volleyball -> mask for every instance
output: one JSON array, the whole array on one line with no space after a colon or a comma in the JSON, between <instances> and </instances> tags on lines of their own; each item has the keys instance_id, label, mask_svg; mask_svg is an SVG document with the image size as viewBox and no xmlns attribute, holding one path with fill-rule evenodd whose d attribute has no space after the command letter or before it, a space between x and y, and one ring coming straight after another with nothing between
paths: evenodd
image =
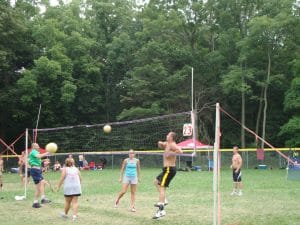
<instances>
[{"instance_id":1,"label":"volleyball","mask_svg":"<svg viewBox=\"0 0 300 225\"><path fill-rule=\"evenodd\" d=\"M54 153L57 151L58 147L56 143L52 142L50 143L48 143L45 148L47 152Z\"/></svg>"},{"instance_id":2,"label":"volleyball","mask_svg":"<svg viewBox=\"0 0 300 225\"><path fill-rule=\"evenodd\" d=\"M107 124L107 126L106 124L103 128L103 131L106 133L110 133L112 128L111 127L111 126Z\"/></svg>"}]
</instances>

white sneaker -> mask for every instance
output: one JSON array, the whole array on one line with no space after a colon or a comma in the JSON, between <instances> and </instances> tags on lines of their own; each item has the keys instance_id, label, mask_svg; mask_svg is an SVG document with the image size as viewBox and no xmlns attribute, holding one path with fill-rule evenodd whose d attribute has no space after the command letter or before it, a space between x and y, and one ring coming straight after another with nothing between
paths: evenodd
<instances>
[{"instance_id":1,"label":"white sneaker","mask_svg":"<svg viewBox=\"0 0 300 225\"><path fill-rule=\"evenodd\" d=\"M69 218L67 217L69 216L64 213L65 212L61 212L60 214L60 218L61 217L65 219Z\"/></svg>"},{"instance_id":2,"label":"white sneaker","mask_svg":"<svg viewBox=\"0 0 300 225\"><path fill-rule=\"evenodd\" d=\"M236 191L232 191L230 195L233 196L233 195L237 195L237 192Z\"/></svg>"},{"instance_id":3,"label":"white sneaker","mask_svg":"<svg viewBox=\"0 0 300 225\"><path fill-rule=\"evenodd\" d=\"M239 191L237 194L238 196L242 196L243 195L242 192L243 191Z\"/></svg>"},{"instance_id":4,"label":"white sneaker","mask_svg":"<svg viewBox=\"0 0 300 225\"><path fill-rule=\"evenodd\" d=\"M166 197L164 203L165 206L168 205L168 201Z\"/></svg>"},{"instance_id":5,"label":"white sneaker","mask_svg":"<svg viewBox=\"0 0 300 225\"><path fill-rule=\"evenodd\" d=\"M77 220L77 216L75 215L73 215L72 218L73 221Z\"/></svg>"},{"instance_id":6,"label":"white sneaker","mask_svg":"<svg viewBox=\"0 0 300 225\"><path fill-rule=\"evenodd\" d=\"M158 210L153 217L153 219L157 219L166 215L166 211L164 210Z\"/></svg>"},{"instance_id":7,"label":"white sneaker","mask_svg":"<svg viewBox=\"0 0 300 225\"><path fill-rule=\"evenodd\" d=\"M136 212L136 211L135 207L132 207L131 210L131 212Z\"/></svg>"}]
</instances>

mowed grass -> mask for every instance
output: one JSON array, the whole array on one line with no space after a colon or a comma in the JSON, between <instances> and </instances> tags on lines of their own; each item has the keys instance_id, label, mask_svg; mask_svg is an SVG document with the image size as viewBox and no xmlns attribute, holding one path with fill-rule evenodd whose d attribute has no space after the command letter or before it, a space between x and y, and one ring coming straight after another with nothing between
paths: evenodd
<instances>
[{"instance_id":1,"label":"mowed grass","mask_svg":"<svg viewBox=\"0 0 300 225\"><path fill-rule=\"evenodd\" d=\"M34 186L31 181L29 186L27 199L19 202L14 199L14 195L23 195L23 190L20 184L20 177L16 174L4 174L4 189L0 194L0 224L24 225L29 224L90 224L120 224L124 225L135 224L142 225L155 224L190 224L205 225L213 223L213 191L212 187L213 173L208 171L194 172L178 172L167 191L169 204L166 208L167 214L164 218L157 220L152 219L156 209L153 205L158 199L158 194L153 184L153 180L161 169L142 169L142 180L138 187L136 203L137 213L129 212L130 202L130 191L121 200L119 208L114 209L114 201L122 186L118 181L120 171L107 169L102 171L82 171L82 181L83 193L79 200L79 217L77 221L61 219L58 215L63 211L64 199L62 192L52 192L47 187L46 194L53 202L38 209L31 208L33 198ZM286 170L243 170L244 196L229 196L232 189L231 170L223 170L221 174L221 224L252 225L295 225L300 224L300 181L286 181ZM49 172L44 174L44 177L50 180L52 184L56 185L60 175L58 172Z\"/></svg>"}]
</instances>

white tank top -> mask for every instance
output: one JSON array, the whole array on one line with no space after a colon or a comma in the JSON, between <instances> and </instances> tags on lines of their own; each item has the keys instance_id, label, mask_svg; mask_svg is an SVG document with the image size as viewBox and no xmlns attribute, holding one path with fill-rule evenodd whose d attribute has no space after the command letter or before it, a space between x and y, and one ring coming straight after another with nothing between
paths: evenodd
<instances>
[{"instance_id":1,"label":"white tank top","mask_svg":"<svg viewBox=\"0 0 300 225\"><path fill-rule=\"evenodd\" d=\"M64 182L64 195L72 195L81 194L81 188L79 174L79 170L75 167L65 167L66 170L66 174Z\"/></svg>"}]
</instances>

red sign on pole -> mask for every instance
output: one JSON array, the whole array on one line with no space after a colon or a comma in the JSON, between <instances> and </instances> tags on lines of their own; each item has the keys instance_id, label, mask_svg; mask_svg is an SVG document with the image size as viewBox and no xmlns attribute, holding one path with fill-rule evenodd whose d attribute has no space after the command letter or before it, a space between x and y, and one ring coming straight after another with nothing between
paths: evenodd
<instances>
[{"instance_id":1,"label":"red sign on pole","mask_svg":"<svg viewBox=\"0 0 300 225\"><path fill-rule=\"evenodd\" d=\"M186 123L188 124L184 124L183 127L183 136L192 136L193 132L193 127L191 123Z\"/></svg>"}]
</instances>

